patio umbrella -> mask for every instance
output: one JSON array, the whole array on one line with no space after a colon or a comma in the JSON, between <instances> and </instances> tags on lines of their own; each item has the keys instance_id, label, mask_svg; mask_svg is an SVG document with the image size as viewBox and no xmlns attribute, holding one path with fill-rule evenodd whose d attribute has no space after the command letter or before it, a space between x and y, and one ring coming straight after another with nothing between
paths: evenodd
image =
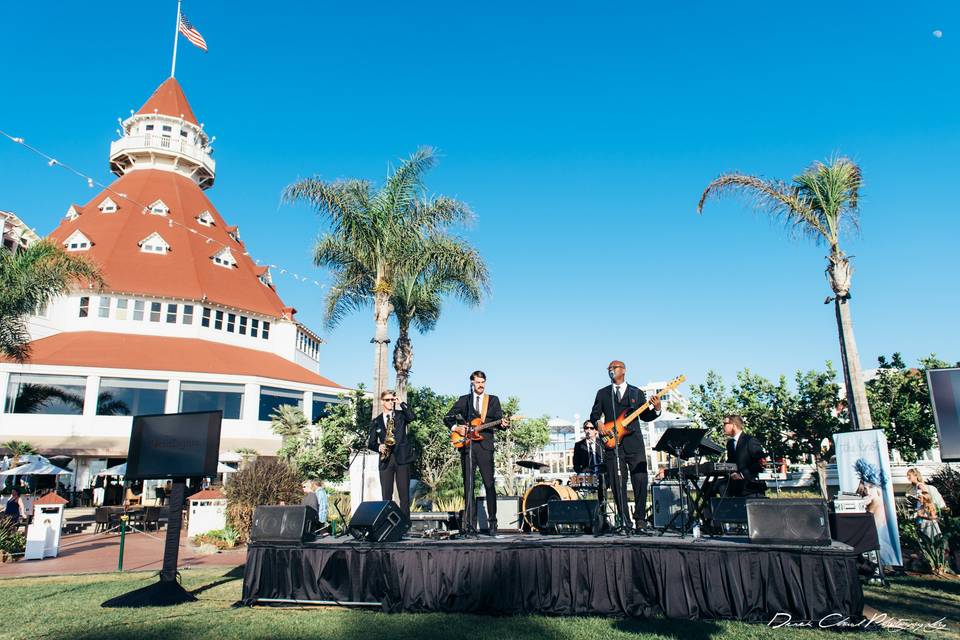
<instances>
[{"instance_id":1,"label":"patio umbrella","mask_svg":"<svg viewBox=\"0 0 960 640\"><path fill-rule=\"evenodd\" d=\"M217 468L217 473L233 473L238 470L227 465L222 462L219 462Z\"/></svg>"},{"instance_id":2,"label":"patio umbrella","mask_svg":"<svg viewBox=\"0 0 960 640\"><path fill-rule=\"evenodd\" d=\"M71 471L58 467L47 462L34 461L19 466L0 473L0 475L11 476L40 475L52 475L71 474Z\"/></svg>"},{"instance_id":3,"label":"patio umbrella","mask_svg":"<svg viewBox=\"0 0 960 640\"><path fill-rule=\"evenodd\" d=\"M106 469L102 471L97 474L99 476L126 476L127 465L126 463L122 463Z\"/></svg>"}]
</instances>

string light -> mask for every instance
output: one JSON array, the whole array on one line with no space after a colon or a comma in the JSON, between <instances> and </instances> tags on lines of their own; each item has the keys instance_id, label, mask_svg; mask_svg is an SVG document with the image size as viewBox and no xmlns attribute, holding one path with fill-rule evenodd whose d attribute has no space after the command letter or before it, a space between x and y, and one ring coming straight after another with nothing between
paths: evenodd
<instances>
[{"instance_id":1,"label":"string light","mask_svg":"<svg viewBox=\"0 0 960 640\"><path fill-rule=\"evenodd\" d=\"M141 215L147 215L150 211L150 207L134 200L125 193L119 192L67 164L63 163L46 153L26 143L23 137L15 137L0 129L0 135L14 143L22 145L33 153L45 159L49 167L59 166L85 180L89 188L99 187L104 191L133 205L141 208ZM193 228L167 217L168 228L177 226L203 238L207 244L215 243L223 248L231 248L227 244L215 238L206 235ZM289 275L299 282L306 282L311 281L306 277L299 277L291 271ZM271 269L279 269L280 274L288 274L287 270L279 267L273 263L266 266ZM311 282L319 288L324 289L328 287L315 280ZM260 267L260 259L254 259L255 264ZM252 257L248 251L243 251L244 256Z\"/></svg>"}]
</instances>

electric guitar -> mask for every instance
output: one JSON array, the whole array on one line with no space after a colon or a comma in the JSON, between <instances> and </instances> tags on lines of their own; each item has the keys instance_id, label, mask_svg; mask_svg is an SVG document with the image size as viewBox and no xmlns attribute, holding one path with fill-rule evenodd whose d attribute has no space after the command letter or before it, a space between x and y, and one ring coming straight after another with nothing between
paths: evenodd
<instances>
[{"instance_id":1,"label":"electric guitar","mask_svg":"<svg viewBox=\"0 0 960 640\"><path fill-rule=\"evenodd\" d=\"M450 434L451 442L454 447L458 449L462 448L473 442L480 441L484 439L482 432L502 427L504 420L524 420L523 416L518 415L487 422L482 424L480 417L475 418L466 426L466 432L462 435L452 430Z\"/></svg>"},{"instance_id":2,"label":"electric guitar","mask_svg":"<svg viewBox=\"0 0 960 640\"><path fill-rule=\"evenodd\" d=\"M634 421L652 405L652 400L676 388L686 380L685 375L681 375L668 383L665 387L655 394L637 409L628 415L625 410L613 422L603 422L598 425L599 437L606 448L613 449L627 436L633 433L625 427Z\"/></svg>"}]
</instances>

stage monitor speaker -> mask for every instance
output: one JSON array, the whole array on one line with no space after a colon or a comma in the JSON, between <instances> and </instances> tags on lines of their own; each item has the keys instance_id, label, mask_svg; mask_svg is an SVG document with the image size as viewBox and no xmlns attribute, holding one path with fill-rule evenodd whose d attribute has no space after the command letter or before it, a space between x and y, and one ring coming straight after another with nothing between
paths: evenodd
<instances>
[{"instance_id":1,"label":"stage monitor speaker","mask_svg":"<svg viewBox=\"0 0 960 640\"><path fill-rule=\"evenodd\" d=\"M747 513L747 499L742 497L716 497L710 499L711 517L714 522L721 523L726 523L747 524L748 520Z\"/></svg>"},{"instance_id":2,"label":"stage monitor speaker","mask_svg":"<svg viewBox=\"0 0 960 640\"><path fill-rule=\"evenodd\" d=\"M521 500L521 496L497 496L497 508L498 530L502 532L509 531L518 531L520 528L520 516L519 516ZM489 531L489 523L486 511L486 502L485 497L481 496L476 498L477 510L477 517L478 529L482 532Z\"/></svg>"},{"instance_id":3,"label":"stage monitor speaker","mask_svg":"<svg viewBox=\"0 0 960 640\"><path fill-rule=\"evenodd\" d=\"M960 462L960 368L927 369L928 386L934 411L935 424L938 436L940 457L943 462Z\"/></svg>"},{"instance_id":4,"label":"stage monitor speaker","mask_svg":"<svg viewBox=\"0 0 960 640\"><path fill-rule=\"evenodd\" d=\"M348 530L353 537L358 540L372 542L395 542L400 540L405 530L404 524L405 518L399 507L393 501L367 501L361 503L354 513L349 525Z\"/></svg>"},{"instance_id":5,"label":"stage monitor speaker","mask_svg":"<svg viewBox=\"0 0 960 640\"><path fill-rule=\"evenodd\" d=\"M594 524L597 516L598 500L556 500L548 502L546 506L546 520L545 529L555 529L559 525L582 525L586 528L591 528Z\"/></svg>"},{"instance_id":6,"label":"stage monitor speaker","mask_svg":"<svg viewBox=\"0 0 960 640\"><path fill-rule=\"evenodd\" d=\"M680 484L675 481L662 481L652 486L653 511L653 521L655 529L667 526L676 513L680 511L681 505ZM674 526L682 527L686 525L686 516L682 515L672 522Z\"/></svg>"},{"instance_id":7,"label":"stage monitor speaker","mask_svg":"<svg viewBox=\"0 0 960 640\"><path fill-rule=\"evenodd\" d=\"M769 499L767 500L748 500L746 504L747 518L750 541L755 543L827 546L831 544L827 505L825 501L818 499Z\"/></svg>"},{"instance_id":8,"label":"stage monitor speaker","mask_svg":"<svg viewBox=\"0 0 960 640\"><path fill-rule=\"evenodd\" d=\"M256 506L250 537L251 542L290 543L299 543L311 538L311 534L313 519L313 510L305 506L271 506Z\"/></svg>"}]
</instances>

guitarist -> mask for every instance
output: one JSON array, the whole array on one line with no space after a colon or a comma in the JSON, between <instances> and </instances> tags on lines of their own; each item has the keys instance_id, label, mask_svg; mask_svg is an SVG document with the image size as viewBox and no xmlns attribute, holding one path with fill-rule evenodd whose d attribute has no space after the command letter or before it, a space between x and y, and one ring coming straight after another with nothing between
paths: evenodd
<instances>
[{"instance_id":1,"label":"guitarist","mask_svg":"<svg viewBox=\"0 0 960 640\"><path fill-rule=\"evenodd\" d=\"M631 480L635 496L634 520L638 530L646 530L645 518L648 474L645 445L640 420L647 422L653 421L660 415L661 405L659 398L653 397L649 408L636 419L625 426L628 432L620 441L619 451L608 450L605 461L615 500L625 525L629 528L629 508L627 498L627 477ZM625 382L626 367L622 361L614 360L607 367L612 384L598 390L590 416L590 421L596 424L602 415L604 422L614 423L618 415L633 412L646 402L645 393L638 388ZM618 487L617 460L621 463L620 482Z\"/></svg>"},{"instance_id":2,"label":"guitarist","mask_svg":"<svg viewBox=\"0 0 960 640\"><path fill-rule=\"evenodd\" d=\"M393 500L394 483L396 483L400 509L409 522L410 508L409 488L410 484L410 469L415 456L407 434L407 425L417 418L406 403L400 403L398 408L396 393L390 389L381 393L381 402L382 412L373 419L369 426L368 448L381 454L378 468L380 479L382 500ZM395 443L392 448L385 444L391 416L393 420L393 436Z\"/></svg>"},{"instance_id":3,"label":"guitarist","mask_svg":"<svg viewBox=\"0 0 960 640\"><path fill-rule=\"evenodd\" d=\"M475 469L479 468L484 486L490 536L496 536L497 528L497 507L494 477L494 430L483 431L483 440L471 442L460 449L465 498L464 525L465 530L476 528L476 505L474 485ZM459 397L444 419L444 423L460 435L466 434L466 425L477 418L483 423L502 420L503 426L508 426L508 420L504 419L499 397L485 393L486 373L478 370L470 374L471 393ZM468 467L472 456L472 467Z\"/></svg>"}]
</instances>

